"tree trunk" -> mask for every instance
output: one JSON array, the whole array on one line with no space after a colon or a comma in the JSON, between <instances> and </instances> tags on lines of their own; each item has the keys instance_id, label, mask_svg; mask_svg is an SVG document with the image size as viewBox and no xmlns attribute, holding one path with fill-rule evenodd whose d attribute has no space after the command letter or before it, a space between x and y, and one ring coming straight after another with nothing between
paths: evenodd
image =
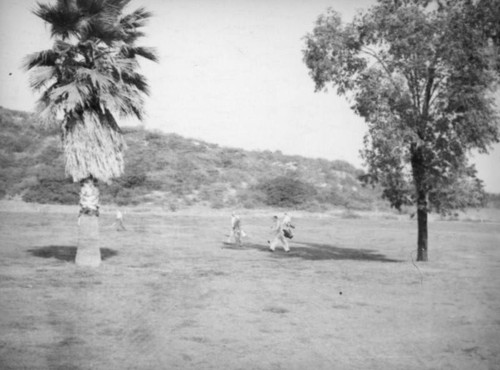
<instances>
[{"instance_id":1,"label":"tree trunk","mask_svg":"<svg viewBox=\"0 0 500 370\"><path fill-rule=\"evenodd\" d=\"M418 201L417 217L418 227L417 256L417 261L428 261L428 237L427 202L425 194L423 196L423 204L420 203L420 199ZM420 193L418 197L420 198Z\"/></svg>"},{"instance_id":2,"label":"tree trunk","mask_svg":"<svg viewBox=\"0 0 500 370\"><path fill-rule=\"evenodd\" d=\"M417 203L417 217L418 229L417 252L417 261L428 261L428 192L424 181L426 177L425 163L422 148L412 148L412 169L416 191Z\"/></svg>"},{"instance_id":3,"label":"tree trunk","mask_svg":"<svg viewBox=\"0 0 500 370\"><path fill-rule=\"evenodd\" d=\"M80 202L80 211L78 221L79 228L78 231L78 239L77 252L75 260L76 265L88 267L98 267L101 262L100 244L99 235L99 191L96 185L97 181L92 178L88 178L81 181Z\"/></svg>"}]
</instances>

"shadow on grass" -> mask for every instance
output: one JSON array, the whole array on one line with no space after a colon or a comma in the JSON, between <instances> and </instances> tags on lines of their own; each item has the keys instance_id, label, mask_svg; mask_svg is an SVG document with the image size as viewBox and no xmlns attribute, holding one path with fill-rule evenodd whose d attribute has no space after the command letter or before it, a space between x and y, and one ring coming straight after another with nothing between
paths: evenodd
<instances>
[{"instance_id":1,"label":"shadow on grass","mask_svg":"<svg viewBox=\"0 0 500 370\"><path fill-rule=\"evenodd\" d=\"M242 250L254 249L271 254L277 258L301 258L305 260L354 260L365 261L388 262L402 262L399 260L387 258L385 255L379 253L375 250L367 249L343 248L332 245L326 244L299 242L290 245L290 252L286 253L279 245L274 253L270 252L268 245L257 244L253 243L245 243L241 248L234 245L225 245L223 249Z\"/></svg>"},{"instance_id":2,"label":"shadow on grass","mask_svg":"<svg viewBox=\"0 0 500 370\"><path fill-rule=\"evenodd\" d=\"M35 257L48 258L55 258L59 260L70 262L74 262L76 257L77 247L75 246L58 246L50 245L52 246L39 247L35 247L26 251ZM106 248L101 248L100 251L102 260L105 260L118 254L118 252L112 249Z\"/></svg>"}]
</instances>

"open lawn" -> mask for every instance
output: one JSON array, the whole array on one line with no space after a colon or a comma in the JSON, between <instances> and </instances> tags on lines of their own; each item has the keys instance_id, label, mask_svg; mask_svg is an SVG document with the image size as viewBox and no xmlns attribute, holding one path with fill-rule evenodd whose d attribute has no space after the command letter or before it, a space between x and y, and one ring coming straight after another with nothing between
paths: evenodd
<instances>
[{"instance_id":1,"label":"open lawn","mask_svg":"<svg viewBox=\"0 0 500 370\"><path fill-rule=\"evenodd\" d=\"M295 217L296 231L289 255L280 250L270 254L266 246L272 213L248 211L242 214L243 227L248 234L244 247L238 248L223 243L229 230L229 212L175 213L129 212L125 214L126 231L119 232L109 227L113 222L113 213L104 213L101 222L103 264L97 269L78 268L74 264L77 233L76 206L56 211L22 212L0 211L0 369L406 369L500 369L500 224L496 222L431 221L429 263L413 264L416 246L416 222L408 219L373 217L350 218L302 214Z\"/></svg>"}]
</instances>

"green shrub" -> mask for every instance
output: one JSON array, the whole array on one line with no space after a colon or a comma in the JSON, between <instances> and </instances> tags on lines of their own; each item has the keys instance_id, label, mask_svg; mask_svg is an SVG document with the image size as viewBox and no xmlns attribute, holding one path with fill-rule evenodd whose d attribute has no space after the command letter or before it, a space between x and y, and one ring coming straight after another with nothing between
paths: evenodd
<instances>
[{"instance_id":1,"label":"green shrub","mask_svg":"<svg viewBox=\"0 0 500 370\"><path fill-rule=\"evenodd\" d=\"M210 207L214 209L220 209L224 208L224 202L221 200L217 199L210 202Z\"/></svg>"},{"instance_id":2,"label":"green shrub","mask_svg":"<svg viewBox=\"0 0 500 370\"><path fill-rule=\"evenodd\" d=\"M335 188L331 189L330 189L323 194L322 195L321 199L323 202L331 204L338 207L346 207L349 201L349 198L346 193L339 189Z\"/></svg>"},{"instance_id":3,"label":"green shrub","mask_svg":"<svg viewBox=\"0 0 500 370\"><path fill-rule=\"evenodd\" d=\"M283 207L294 207L312 200L317 193L316 189L312 185L297 179L284 176L280 176L273 179L261 182L257 187L260 190L265 194L265 202L267 205Z\"/></svg>"},{"instance_id":4,"label":"green shrub","mask_svg":"<svg viewBox=\"0 0 500 370\"><path fill-rule=\"evenodd\" d=\"M500 193L496 194L492 193L488 193L486 198L486 202L487 206L491 208L495 208L500 209Z\"/></svg>"},{"instance_id":5,"label":"green shrub","mask_svg":"<svg viewBox=\"0 0 500 370\"><path fill-rule=\"evenodd\" d=\"M121 189L118 193L113 199L113 202L120 206L129 205L136 205L140 203L139 196L136 192L130 189Z\"/></svg>"},{"instance_id":6,"label":"green shrub","mask_svg":"<svg viewBox=\"0 0 500 370\"><path fill-rule=\"evenodd\" d=\"M312 200L312 201L304 203L301 207L301 209L311 212L323 212L327 210L328 210L328 205L324 203L321 202L321 203L316 200Z\"/></svg>"},{"instance_id":7,"label":"green shrub","mask_svg":"<svg viewBox=\"0 0 500 370\"><path fill-rule=\"evenodd\" d=\"M122 187L129 189L130 188L138 187L144 184L147 178L146 174L144 173L136 173L138 174L124 176L118 180Z\"/></svg>"},{"instance_id":8,"label":"green shrub","mask_svg":"<svg viewBox=\"0 0 500 370\"><path fill-rule=\"evenodd\" d=\"M358 219L362 217L357 213L349 209L347 209L341 214L341 218L348 219Z\"/></svg>"},{"instance_id":9,"label":"green shrub","mask_svg":"<svg viewBox=\"0 0 500 370\"><path fill-rule=\"evenodd\" d=\"M37 203L48 204L52 203L61 204L78 204L79 198L79 192L80 188L78 183L73 183L71 179L40 179L38 184L29 187L22 197L23 201Z\"/></svg>"}]
</instances>

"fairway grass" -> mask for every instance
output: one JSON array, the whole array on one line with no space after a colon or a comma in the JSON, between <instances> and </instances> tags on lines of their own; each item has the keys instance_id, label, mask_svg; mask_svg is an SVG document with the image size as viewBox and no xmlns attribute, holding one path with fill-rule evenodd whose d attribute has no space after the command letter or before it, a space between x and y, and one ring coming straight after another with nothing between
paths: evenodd
<instances>
[{"instance_id":1,"label":"fairway grass","mask_svg":"<svg viewBox=\"0 0 500 370\"><path fill-rule=\"evenodd\" d=\"M448 222L435 220L429 223L429 263L414 263L417 236L416 221L378 217L343 218L333 215L300 214L293 219L297 228L288 255L278 248L273 254L267 250L272 213L248 211L242 214L243 227L249 236L241 248L223 243L229 231L230 215L223 212L182 212L174 213L130 212L125 215L126 231L119 232L110 226L114 221L112 212L100 217L102 265L96 269L77 267L74 263L77 239L76 206L62 209L0 213L0 369L346 369L465 369L499 369L500 360L500 224L495 222Z\"/></svg>"}]
</instances>

